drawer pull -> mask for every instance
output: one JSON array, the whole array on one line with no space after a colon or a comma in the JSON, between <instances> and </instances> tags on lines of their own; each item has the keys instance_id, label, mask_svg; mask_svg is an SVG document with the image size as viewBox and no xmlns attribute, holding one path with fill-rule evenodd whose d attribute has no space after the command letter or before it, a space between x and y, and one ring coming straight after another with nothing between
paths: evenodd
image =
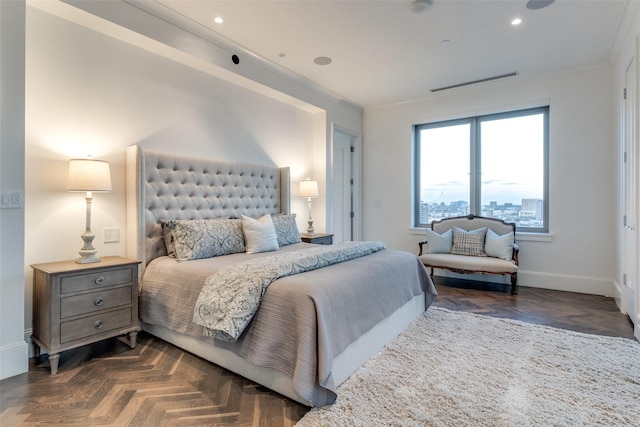
<instances>
[{"instance_id":1,"label":"drawer pull","mask_svg":"<svg viewBox=\"0 0 640 427\"><path fill-rule=\"evenodd\" d=\"M97 329L101 329L103 326L103 322L100 320L98 320L94 322L94 328Z\"/></svg>"},{"instance_id":2,"label":"drawer pull","mask_svg":"<svg viewBox=\"0 0 640 427\"><path fill-rule=\"evenodd\" d=\"M94 281L94 282L96 285L100 285L104 283L105 279L103 276L98 276Z\"/></svg>"},{"instance_id":3,"label":"drawer pull","mask_svg":"<svg viewBox=\"0 0 640 427\"><path fill-rule=\"evenodd\" d=\"M94 303L96 306L100 306L104 304L104 299L101 297L97 297L94 302Z\"/></svg>"}]
</instances>

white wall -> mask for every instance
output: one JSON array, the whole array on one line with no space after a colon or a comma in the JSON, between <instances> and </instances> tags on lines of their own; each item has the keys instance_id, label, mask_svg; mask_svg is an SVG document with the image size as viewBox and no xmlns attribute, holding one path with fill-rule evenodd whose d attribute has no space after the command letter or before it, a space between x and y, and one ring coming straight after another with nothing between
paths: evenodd
<instances>
[{"instance_id":1,"label":"white wall","mask_svg":"<svg viewBox=\"0 0 640 427\"><path fill-rule=\"evenodd\" d=\"M314 106L311 110L318 112L314 131L312 172L306 175L318 180L321 194L326 196L315 200L313 204L314 223L317 231L331 231L326 219L330 214L330 204L325 201L330 198L331 164L331 141L333 125L337 125L358 135L362 133L362 109L342 99L336 94L288 71L271 62L267 62L229 40L203 28L192 24L179 15L170 13L166 8L154 2L138 2L133 6L123 0L113 0L106 2L91 2L71 0L52 1L29 0L29 3L62 16L75 18L82 9L95 16L89 26L104 31L105 26L100 17L121 27L118 31L109 33L145 49L151 49L158 54L176 58L197 68L211 70L216 74L230 81L304 109ZM235 64L231 60L233 53L239 57L239 63ZM137 37L128 36L127 30L135 31ZM154 45L150 41L162 43L161 50ZM187 26L189 31L182 30L180 26Z\"/></svg>"},{"instance_id":2,"label":"white wall","mask_svg":"<svg viewBox=\"0 0 640 427\"><path fill-rule=\"evenodd\" d=\"M94 243L99 255L123 255L125 251L125 223L124 164L126 147L135 144L160 151L215 158L219 160L290 166L294 183L309 174L312 167L311 160L314 127L313 114L227 82L53 16L39 10L27 7L26 174L26 264L73 259L82 245L80 235L84 228L85 203L83 194L65 192L68 159L89 155L109 161L112 169L113 193L94 194L92 228L96 236ZM119 227L122 239L117 243L102 243L104 227ZM293 199L293 211L305 213L303 200ZM31 306L27 304L26 324L30 326ZM29 284L32 273L28 267L25 273ZM300 215L300 229L304 224L304 215ZM27 286L28 303L31 287Z\"/></svg>"},{"instance_id":3,"label":"white wall","mask_svg":"<svg viewBox=\"0 0 640 427\"><path fill-rule=\"evenodd\" d=\"M325 159L314 159L315 152L324 154L330 138L329 129L336 123L360 132L362 112L286 78L290 94L280 92L280 82L265 69L246 67L259 82L229 71L212 59L206 61L130 31L64 3L28 1L26 11L26 93L21 101L26 103L26 141L17 145L18 150L24 148L25 163L14 157L12 175L21 176L26 172L25 192L26 208L15 220L25 224L24 241L24 260L13 265L20 265L13 289L18 295L9 302L21 309L12 313L3 309L2 314L22 319L24 302L24 322L12 331L27 339L31 329L32 275L30 264L77 258L82 243L80 236L84 227L85 203L82 194L65 192L68 160L73 157L92 156L110 161L113 192L94 195L92 223L98 256L125 255L125 223L124 164L126 146L137 144L155 150L221 159L292 167L292 211L299 214L299 229L305 229L306 203L297 197L297 181L312 175L322 182L328 173ZM103 243L103 230L106 226L120 228L120 242ZM325 224L324 200L317 199L313 215L318 225ZM196 36L179 30L180 41L199 40ZM26 370L26 347L21 367L14 364L12 374ZM8 335L10 323L3 320L1 330L3 336ZM149 21L161 27L167 22L151 17ZM107 8L124 3L99 3ZM2 272L4 305L5 276ZM7 228L3 214L3 236ZM3 173L5 159L3 141Z\"/></svg>"},{"instance_id":4,"label":"white wall","mask_svg":"<svg viewBox=\"0 0 640 427\"><path fill-rule=\"evenodd\" d=\"M612 124L612 69L608 64L597 66L530 78L516 78L447 91L418 101L365 110L364 119L364 238L384 240L390 247L417 253L417 243L423 236L411 233L411 169L412 125L428 122L540 105L548 102L550 106L549 167L549 241L533 241L521 236L517 238L520 248L520 285L611 295L615 268L615 224L614 217L616 200L615 147Z\"/></svg>"},{"instance_id":5,"label":"white wall","mask_svg":"<svg viewBox=\"0 0 640 427\"><path fill-rule=\"evenodd\" d=\"M0 2L0 97L0 190L24 194L24 183L24 48L25 6L23 1ZM24 372L27 368L27 356L28 348L23 336L22 319L24 315L24 240L24 203L20 208L0 210L0 379Z\"/></svg>"}]
</instances>

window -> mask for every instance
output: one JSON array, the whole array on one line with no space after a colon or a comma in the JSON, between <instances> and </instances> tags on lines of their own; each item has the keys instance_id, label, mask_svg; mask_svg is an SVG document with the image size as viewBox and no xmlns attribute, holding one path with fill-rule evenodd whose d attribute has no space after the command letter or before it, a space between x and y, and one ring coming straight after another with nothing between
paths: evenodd
<instances>
[{"instance_id":1,"label":"window","mask_svg":"<svg viewBox=\"0 0 640 427\"><path fill-rule=\"evenodd\" d=\"M416 227L426 227L435 219L472 214L496 218L515 223L519 231L548 232L548 160L547 156L549 107L529 109L420 125L415 126L414 221Z\"/></svg>"}]
</instances>

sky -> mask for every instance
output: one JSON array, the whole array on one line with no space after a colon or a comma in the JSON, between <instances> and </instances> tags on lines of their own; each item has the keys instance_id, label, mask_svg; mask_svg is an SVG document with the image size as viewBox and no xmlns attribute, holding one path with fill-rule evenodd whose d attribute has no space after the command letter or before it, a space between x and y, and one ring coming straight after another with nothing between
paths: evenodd
<instances>
[{"instance_id":1,"label":"sky","mask_svg":"<svg viewBox=\"0 0 640 427\"><path fill-rule=\"evenodd\" d=\"M506 202L520 204L523 198L543 198L544 147L543 140L543 114L521 117L505 118L481 122L482 158L482 205L488 204L491 200L502 204ZM443 202L447 204L453 201L469 200L470 142L470 123L451 126L421 130L421 160L422 164L421 187L421 201L426 202Z\"/></svg>"}]
</instances>

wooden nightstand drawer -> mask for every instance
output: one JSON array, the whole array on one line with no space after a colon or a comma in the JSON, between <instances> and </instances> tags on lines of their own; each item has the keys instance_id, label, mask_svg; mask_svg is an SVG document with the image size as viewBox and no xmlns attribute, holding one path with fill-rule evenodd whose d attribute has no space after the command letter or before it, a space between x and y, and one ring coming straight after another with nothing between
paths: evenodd
<instances>
[{"instance_id":1,"label":"wooden nightstand drawer","mask_svg":"<svg viewBox=\"0 0 640 427\"><path fill-rule=\"evenodd\" d=\"M95 263L80 264L74 261L64 261L31 265L34 269L33 308L33 332L31 338L34 345L34 354L39 355L41 349L48 353L52 376L56 374L61 352L119 335L128 334L131 348L135 348L137 333L140 329L138 315L138 261L118 256L107 256Z\"/></svg>"},{"instance_id":2,"label":"wooden nightstand drawer","mask_svg":"<svg viewBox=\"0 0 640 427\"><path fill-rule=\"evenodd\" d=\"M132 318L132 312L130 307L125 308L82 318L77 320L61 323L60 330L60 342L65 343L79 339L103 333L130 325Z\"/></svg>"},{"instance_id":3,"label":"wooden nightstand drawer","mask_svg":"<svg viewBox=\"0 0 640 427\"><path fill-rule=\"evenodd\" d=\"M130 285L114 289L110 289L78 295L66 297L61 299L61 319L113 308L118 306L129 305L132 303L132 294Z\"/></svg>"},{"instance_id":4,"label":"wooden nightstand drawer","mask_svg":"<svg viewBox=\"0 0 640 427\"><path fill-rule=\"evenodd\" d=\"M80 274L71 276L61 277L61 292L62 294L85 290L97 289L101 287L122 284L130 283L134 280L133 275L134 270L130 268L121 269L98 271L84 274Z\"/></svg>"}]
</instances>

